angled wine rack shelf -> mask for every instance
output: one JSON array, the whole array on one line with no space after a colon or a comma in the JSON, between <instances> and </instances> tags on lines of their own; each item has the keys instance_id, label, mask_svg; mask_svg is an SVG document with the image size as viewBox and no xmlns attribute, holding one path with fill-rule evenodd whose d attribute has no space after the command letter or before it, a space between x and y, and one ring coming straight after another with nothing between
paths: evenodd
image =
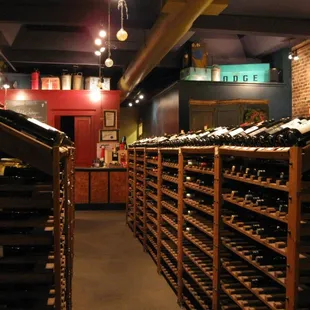
<instances>
[{"instance_id":1,"label":"angled wine rack shelf","mask_svg":"<svg viewBox=\"0 0 310 310\"><path fill-rule=\"evenodd\" d=\"M0 268L0 308L13 310L40 309L72 310L72 298L74 219L74 175L75 149L71 147L51 147L40 142L27 134L0 123L0 151L12 157L16 158L46 174L48 178L44 184L33 181L29 183L17 178L13 179L2 176L0 178L0 245L1 251ZM11 218L7 218L8 214L16 214Z\"/></svg>"},{"instance_id":2,"label":"angled wine rack shelf","mask_svg":"<svg viewBox=\"0 0 310 310\"><path fill-rule=\"evenodd\" d=\"M205 147L161 148L129 148L127 223L157 266L158 272L163 275L177 296L179 304L188 309L240 309L251 310L266 309L303 310L310 309L310 247L308 239L310 235L310 182L303 178L310 169L310 148L265 148L222 146ZM276 169L282 169L286 172L279 176ZM256 166L260 171L252 170ZM246 189L250 194L244 195Z\"/></svg>"}]
</instances>

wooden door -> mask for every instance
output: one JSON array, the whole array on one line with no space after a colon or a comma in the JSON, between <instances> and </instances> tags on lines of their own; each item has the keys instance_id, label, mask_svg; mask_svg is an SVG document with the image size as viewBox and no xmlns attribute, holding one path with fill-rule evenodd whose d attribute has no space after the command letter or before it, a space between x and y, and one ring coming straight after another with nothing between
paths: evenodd
<instances>
[{"instance_id":1,"label":"wooden door","mask_svg":"<svg viewBox=\"0 0 310 310\"><path fill-rule=\"evenodd\" d=\"M91 141L92 143L91 134L91 117L89 116L83 116L79 117L75 117L75 123L74 121L75 131L75 136L76 158L76 166L79 167L90 167L93 159L91 154L92 146Z\"/></svg>"},{"instance_id":2,"label":"wooden door","mask_svg":"<svg viewBox=\"0 0 310 310\"><path fill-rule=\"evenodd\" d=\"M218 105L216 109L216 126L234 126L238 125L242 123L241 110L241 109L240 105L230 104L232 105Z\"/></svg>"},{"instance_id":3,"label":"wooden door","mask_svg":"<svg viewBox=\"0 0 310 310\"><path fill-rule=\"evenodd\" d=\"M191 106L190 113L190 130L196 131L199 130L203 130L205 125L209 128L215 127L214 126L215 117L214 116L215 110L213 107L205 106Z\"/></svg>"}]
</instances>

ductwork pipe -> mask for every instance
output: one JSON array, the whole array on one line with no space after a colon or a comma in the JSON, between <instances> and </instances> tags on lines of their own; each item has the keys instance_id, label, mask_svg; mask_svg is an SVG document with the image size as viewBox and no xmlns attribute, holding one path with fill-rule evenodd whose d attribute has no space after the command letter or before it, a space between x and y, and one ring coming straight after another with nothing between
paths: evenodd
<instances>
[{"instance_id":1,"label":"ductwork pipe","mask_svg":"<svg viewBox=\"0 0 310 310\"><path fill-rule=\"evenodd\" d=\"M138 53L134 61L130 65L118 83L119 88L121 91L121 100L123 101L130 93L146 76L169 52L191 28L195 20L212 4L213 0L189 0L178 12L165 15L162 14L152 29L145 45Z\"/></svg>"}]
</instances>

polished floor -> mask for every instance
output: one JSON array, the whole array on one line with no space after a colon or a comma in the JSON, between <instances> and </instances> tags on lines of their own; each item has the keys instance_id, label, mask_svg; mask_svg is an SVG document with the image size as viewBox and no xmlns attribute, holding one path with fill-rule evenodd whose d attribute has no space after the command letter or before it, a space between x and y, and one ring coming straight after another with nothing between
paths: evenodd
<instances>
[{"instance_id":1,"label":"polished floor","mask_svg":"<svg viewBox=\"0 0 310 310\"><path fill-rule=\"evenodd\" d=\"M131 231L125 224L125 213L121 211L90 211L86 212L78 211L76 215L75 252L73 289L73 310L174 310L179 309L175 295L163 277L158 275L155 265L149 254L143 252L142 247L138 240L134 238Z\"/></svg>"}]
</instances>

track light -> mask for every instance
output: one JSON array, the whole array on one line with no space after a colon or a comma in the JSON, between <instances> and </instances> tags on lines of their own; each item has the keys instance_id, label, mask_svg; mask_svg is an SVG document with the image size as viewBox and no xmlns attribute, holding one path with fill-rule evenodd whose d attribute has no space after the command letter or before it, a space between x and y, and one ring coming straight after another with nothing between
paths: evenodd
<instances>
[{"instance_id":1,"label":"track light","mask_svg":"<svg viewBox=\"0 0 310 310\"><path fill-rule=\"evenodd\" d=\"M101 47L100 50L101 54L102 53L105 51L105 47Z\"/></svg>"},{"instance_id":2,"label":"track light","mask_svg":"<svg viewBox=\"0 0 310 310\"><path fill-rule=\"evenodd\" d=\"M105 30L100 30L99 32L99 36L102 38L106 37L107 34Z\"/></svg>"},{"instance_id":3,"label":"track light","mask_svg":"<svg viewBox=\"0 0 310 310\"><path fill-rule=\"evenodd\" d=\"M138 98L135 102L138 104L139 102Z\"/></svg>"},{"instance_id":4,"label":"track light","mask_svg":"<svg viewBox=\"0 0 310 310\"><path fill-rule=\"evenodd\" d=\"M141 93L139 97L141 100L144 99L144 95L142 94Z\"/></svg>"},{"instance_id":5,"label":"track light","mask_svg":"<svg viewBox=\"0 0 310 310\"><path fill-rule=\"evenodd\" d=\"M297 50L290 52L288 56L288 59L292 60L297 61L299 60L299 56L298 55Z\"/></svg>"},{"instance_id":6,"label":"track light","mask_svg":"<svg viewBox=\"0 0 310 310\"><path fill-rule=\"evenodd\" d=\"M95 53L96 56L100 56L101 54L102 53L98 50L96 50Z\"/></svg>"},{"instance_id":7,"label":"track light","mask_svg":"<svg viewBox=\"0 0 310 310\"><path fill-rule=\"evenodd\" d=\"M131 102L127 105L130 107L134 106L133 105Z\"/></svg>"},{"instance_id":8,"label":"track light","mask_svg":"<svg viewBox=\"0 0 310 310\"><path fill-rule=\"evenodd\" d=\"M98 46L100 46L102 44L102 40L100 38L96 38L95 40L95 44Z\"/></svg>"}]
</instances>

